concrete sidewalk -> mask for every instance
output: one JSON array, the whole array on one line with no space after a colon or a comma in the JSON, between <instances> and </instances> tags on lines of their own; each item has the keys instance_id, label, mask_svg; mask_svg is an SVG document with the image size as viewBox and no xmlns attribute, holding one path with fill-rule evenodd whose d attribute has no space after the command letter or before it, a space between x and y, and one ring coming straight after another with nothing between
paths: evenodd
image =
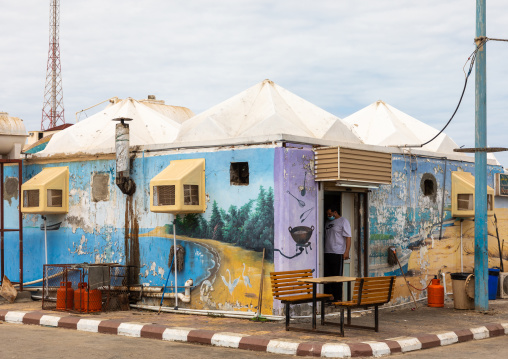
<instances>
[{"instance_id":1,"label":"concrete sidewalk","mask_svg":"<svg viewBox=\"0 0 508 359\"><path fill-rule=\"evenodd\" d=\"M294 331L285 331L284 322L255 322L244 319L235 319L220 317L165 313L159 315L155 312L134 310L123 312L114 312L84 315L78 315L64 312L42 311L40 302L0 304L0 321L51 326L102 333L197 343L302 356L345 357L378 356L429 348L472 340L508 334L508 300L496 300L489 303L491 309L486 313L478 313L474 311L461 311L453 309L453 303L447 303L444 308L432 308L421 306L412 312L411 306L385 309L380 310L380 332L346 328L345 337L338 337L338 328L331 326L317 327L337 334L328 334ZM372 312L364 312L353 318L353 324L373 325L374 320ZM310 317L292 321L291 328L311 329ZM326 321L339 321L337 316L329 316Z\"/></svg>"}]
</instances>

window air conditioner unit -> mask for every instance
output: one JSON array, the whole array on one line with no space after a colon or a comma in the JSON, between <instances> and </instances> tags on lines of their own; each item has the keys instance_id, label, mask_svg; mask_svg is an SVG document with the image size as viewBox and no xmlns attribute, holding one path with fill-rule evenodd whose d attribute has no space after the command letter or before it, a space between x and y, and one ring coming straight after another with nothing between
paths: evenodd
<instances>
[{"instance_id":1,"label":"window air conditioner unit","mask_svg":"<svg viewBox=\"0 0 508 359\"><path fill-rule=\"evenodd\" d=\"M508 298L508 272L501 272L499 275L498 291L499 290L498 296L503 299Z\"/></svg>"},{"instance_id":2,"label":"window air conditioner unit","mask_svg":"<svg viewBox=\"0 0 508 359\"><path fill-rule=\"evenodd\" d=\"M189 159L187 160L174 160L169 163L171 164L153 178L150 182L150 210L153 212L170 213L176 214L181 213L202 213L206 211L205 188L205 159Z\"/></svg>"},{"instance_id":3,"label":"window air conditioner unit","mask_svg":"<svg viewBox=\"0 0 508 359\"><path fill-rule=\"evenodd\" d=\"M23 213L46 214L59 214L68 212L69 172L68 167L47 167L22 185L21 210Z\"/></svg>"},{"instance_id":4,"label":"window air conditioner unit","mask_svg":"<svg viewBox=\"0 0 508 359\"><path fill-rule=\"evenodd\" d=\"M474 217L475 207L474 208L475 184L475 178L470 172L454 171L452 173L452 216L461 218L466 217ZM487 215L491 217L494 213L494 189L487 185Z\"/></svg>"}]
</instances>

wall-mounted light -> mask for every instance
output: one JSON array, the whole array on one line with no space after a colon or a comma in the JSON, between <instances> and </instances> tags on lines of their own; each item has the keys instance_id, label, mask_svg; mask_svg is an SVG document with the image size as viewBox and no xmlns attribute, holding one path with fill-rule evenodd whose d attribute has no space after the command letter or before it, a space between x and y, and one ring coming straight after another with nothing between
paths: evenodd
<instances>
[{"instance_id":1,"label":"wall-mounted light","mask_svg":"<svg viewBox=\"0 0 508 359\"><path fill-rule=\"evenodd\" d=\"M342 187L357 188L374 189L378 189L379 187L379 185L367 183L352 182L342 181L337 181L335 185L335 186Z\"/></svg>"}]
</instances>

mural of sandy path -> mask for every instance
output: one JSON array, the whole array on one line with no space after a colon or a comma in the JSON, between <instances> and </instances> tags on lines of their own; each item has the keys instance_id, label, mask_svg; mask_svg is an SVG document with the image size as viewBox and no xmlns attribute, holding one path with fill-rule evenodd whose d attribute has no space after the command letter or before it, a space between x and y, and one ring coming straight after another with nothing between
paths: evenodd
<instances>
[{"instance_id":1,"label":"mural of sandy path","mask_svg":"<svg viewBox=\"0 0 508 359\"><path fill-rule=\"evenodd\" d=\"M211 289L205 279L202 285L197 287L192 290L190 307L197 309L245 310L257 311L259 289L260 287L262 253L244 249L230 244L210 239L200 239L177 235L178 240L195 242L208 248L214 257L216 265L207 279L211 285ZM270 278L269 273L274 271L274 263L265 259L262 314L271 315L273 306L273 297L271 293ZM164 227L157 227L152 231L139 235L146 237L159 237L173 239L173 235L166 233ZM230 290L223 281L222 275L228 284L238 279L236 286ZM251 286L246 285L249 281ZM245 271L243 266L245 262Z\"/></svg>"},{"instance_id":2,"label":"mural of sandy path","mask_svg":"<svg viewBox=\"0 0 508 359\"><path fill-rule=\"evenodd\" d=\"M414 271L415 277L411 278L411 283L418 287L422 287L426 281L430 280L435 275L441 272L446 273L447 292L452 292L450 273L461 272L460 259L460 221L456 221L453 226L447 227L442 240L434 240L434 244L428 239L426 245L415 251L410 256L408 269ZM463 271L472 273L474 269L474 222L470 219L462 221L463 263ZM508 272L508 209L495 209L498 221L498 227L501 244L503 250L502 254L505 273ZM493 224L494 218L488 216L488 264L489 268L500 267L499 249L495 225ZM503 238L505 243L503 248Z\"/></svg>"}]
</instances>

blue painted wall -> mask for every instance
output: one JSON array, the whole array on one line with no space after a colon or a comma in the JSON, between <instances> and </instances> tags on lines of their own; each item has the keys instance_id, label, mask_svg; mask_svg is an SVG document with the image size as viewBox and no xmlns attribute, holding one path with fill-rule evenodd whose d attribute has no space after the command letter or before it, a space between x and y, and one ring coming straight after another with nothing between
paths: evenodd
<instances>
[{"instance_id":1,"label":"blue painted wall","mask_svg":"<svg viewBox=\"0 0 508 359\"><path fill-rule=\"evenodd\" d=\"M387 247L392 246L397 248L399 258L406 272L408 268L408 263L411 252L423 245L425 240L433 236L435 240L439 240L443 197L444 190L444 200L443 235L447 226L453 225L454 220L451 216L451 171L465 171L474 174L474 163L446 160L433 158L413 156L392 155L392 185L381 185L378 190L373 190L369 199L369 231L370 235L369 250L369 274L373 276L401 274L397 266L390 266L387 262L388 256ZM425 196L422 185L422 179L434 178L436 186L435 196ZM502 171L501 166L488 166L487 185L494 187L494 174Z\"/></svg>"},{"instance_id":2,"label":"blue painted wall","mask_svg":"<svg viewBox=\"0 0 508 359\"><path fill-rule=\"evenodd\" d=\"M197 158L206 158L206 190L208 202L207 212L202 215L205 220L211 220L213 202L225 217L232 206L241 206L251 201L254 212L261 187L268 193L274 189L274 148L255 148L239 150L217 150L201 153L187 153L151 156L147 154L133 160L131 174L138 187L130 202L115 184L115 160L97 160L55 163L46 165L32 164L24 166L23 182L27 181L46 167L57 166L68 166L70 174L69 213L62 215L47 215L48 225L62 221L60 230L47 232L48 263L116 262L126 263L126 244L131 245L128 238L134 217L139 227L139 248L140 282L162 285L168 272L168 257L172 241L161 237L141 236L157 227L164 227L170 223L170 214L156 214L149 211L149 181L174 160ZM24 282L41 278L44 259L44 232L39 227L43 223L40 215L24 214ZM195 243L178 242L186 247L186 267L180 278L193 278L196 286L209 276L209 269L215 265L213 257L207 248ZM18 280L18 254L17 235L9 232L6 236L6 274L12 280ZM92 202L92 178L95 173L109 173L109 201ZM249 162L250 182L248 186L230 186L230 162ZM6 227L17 224L17 208L20 200L16 199L4 200ZM5 178L17 175L17 167L6 167ZM273 233L273 209L272 218L268 225Z\"/></svg>"}]
</instances>

